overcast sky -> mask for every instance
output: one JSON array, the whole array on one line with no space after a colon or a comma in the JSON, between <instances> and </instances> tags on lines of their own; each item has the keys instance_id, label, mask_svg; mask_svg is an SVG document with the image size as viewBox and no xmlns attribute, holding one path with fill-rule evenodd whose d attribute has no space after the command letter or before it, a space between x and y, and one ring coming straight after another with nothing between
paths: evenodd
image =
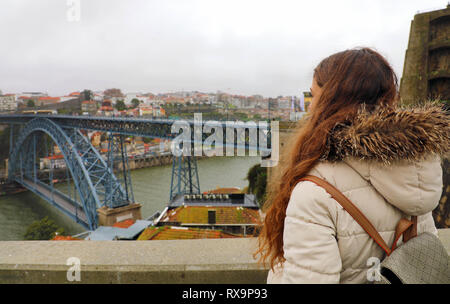
<instances>
[{"instance_id":1,"label":"overcast sky","mask_svg":"<svg viewBox=\"0 0 450 304\"><path fill-rule=\"evenodd\" d=\"M83 89L102 90L114 87L121 88L123 92L174 92L178 90L212 92L220 90L243 95L261 94L267 97L282 95L297 95L310 87L313 68L325 57L335 52L358 46L373 47L388 58L400 78L408 41L411 20L418 11L446 8L447 0L367 0L315 1L212 0L79 0L80 14L77 22L77 0L0 0L0 89L5 93L17 93L27 91L43 91L56 96Z\"/></svg>"}]
</instances>

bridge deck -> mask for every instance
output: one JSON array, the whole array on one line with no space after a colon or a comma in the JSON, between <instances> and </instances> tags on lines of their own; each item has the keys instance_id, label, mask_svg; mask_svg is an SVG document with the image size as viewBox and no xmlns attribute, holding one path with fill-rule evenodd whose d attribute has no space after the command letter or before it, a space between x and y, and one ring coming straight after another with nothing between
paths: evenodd
<instances>
[{"instance_id":1,"label":"bridge deck","mask_svg":"<svg viewBox=\"0 0 450 304\"><path fill-rule=\"evenodd\" d=\"M46 200L55 205L62 211L72 217L76 218L84 224L88 226L88 220L82 207L69 200L61 194L55 191L52 191L39 183L36 183L28 179L24 179L23 181L19 181L21 184L38 195L42 197Z\"/></svg>"},{"instance_id":2,"label":"bridge deck","mask_svg":"<svg viewBox=\"0 0 450 304\"><path fill-rule=\"evenodd\" d=\"M0 114L0 123L11 124L24 124L35 118L47 118L58 124L62 128L91 130L94 131L111 132L128 136L141 136L151 138L159 138L172 140L180 134L177 126L175 133L172 133L172 127L174 123L182 121L188 125L192 129L190 143L199 142L203 142L210 133L204 133L201 141L197 141L194 137L194 128L197 123L193 119L183 120L177 120L161 118L139 118L121 117L99 116L83 116L61 115L46 115L18 114ZM206 123L211 127L220 127L224 131L228 127L236 129L252 129L270 132L271 128L270 123L266 126L259 125L259 122L212 121L202 120L199 123L201 130ZM234 142L226 143L226 135L224 139L223 147L247 148L253 150L259 149L260 151L271 152L271 143L269 139L266 143L253 143L245 139L245 144L233 141Z\"/></svg>"}]
</instances>

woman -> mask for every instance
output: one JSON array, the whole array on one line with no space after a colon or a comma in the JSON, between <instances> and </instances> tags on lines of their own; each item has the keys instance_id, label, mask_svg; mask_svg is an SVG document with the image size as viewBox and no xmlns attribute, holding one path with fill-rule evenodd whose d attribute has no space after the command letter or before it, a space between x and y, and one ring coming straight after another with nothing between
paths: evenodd
<instances>
[{"instance_id":1,"label":"woman","mask_svg":"<svg viewBox=\"0 0 450 304\"><path fill-rule=\"evenodd\" d=\"M268 201L269 205L260 239L259 253L263 262L268 260L270 264L268 283L368 283L367 271L370 267L370 258L384 259L384 252L352 217L322 188L311 182L298 180L306 175L314 175L326 180L337 188L353 202L366 216L389 245L393 243L396 226L401 217L418 216L418 234L425 232L437 233L431 212L437 205L442 192L442 170L439 157L449 152L450 130L448 117L439 106L428 106L407 110L398 108L397 77L388 62L378 53L367 48L342 51L325 59L315 69L311 92L313 96L309 116L305 125L296 133L290 152L285 160L286 166L277 182L269 185Z\"/></svg>"}]
</instances>

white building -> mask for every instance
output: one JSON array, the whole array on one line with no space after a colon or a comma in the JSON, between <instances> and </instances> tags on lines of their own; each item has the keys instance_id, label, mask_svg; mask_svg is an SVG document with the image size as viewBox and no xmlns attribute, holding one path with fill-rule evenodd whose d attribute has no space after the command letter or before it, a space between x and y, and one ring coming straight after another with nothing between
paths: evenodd
<instances>
[{"instance_id":1,"label":"white building","mask_svg":"<svg viewBox=\"0 0 450 304\"><path fill-rule=\"evenodd\" d=\"M11 111L16 111L17 109L17 104L16 99L14 94L10 94L6 95L0 96L0 112Z\"/></svg>"},{"instance_id":2,"label":"white building","mask_svg":"<svg viewBox=\"0 0 450 304\"><path fill-rule=\"evenodd\" d=\"M99 91L100 92L96 91L98 92L94 92L93 100L97 102L102 102L104 98L104 96L103 92Z\"/></svg>"}]
</instances>

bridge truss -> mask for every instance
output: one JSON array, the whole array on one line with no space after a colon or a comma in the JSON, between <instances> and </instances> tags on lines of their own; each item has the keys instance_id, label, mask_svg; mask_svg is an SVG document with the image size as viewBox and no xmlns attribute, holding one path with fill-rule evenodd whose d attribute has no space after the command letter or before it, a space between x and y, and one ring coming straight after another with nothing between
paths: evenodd
<instances>
[{"instance_id":1,"label":"bridge truss","mask_svg":"<svg viewBox=\"0 0 450 304\"><path fill-rule=\"evenodd\" d=\"M166 119L143 119L116 117L12 114L14 115L0 115L0 122L11 125L9 168L9 178L21 184L54 205L77 222L91 230L95 229L98 225L97 209L103 207L114 208L134 203L134 198L126 148L124 141L125 136L138 136L171 140L175 139L179 133L172 133L172 127L175 121ZM270 129L257 125L237 125L237 129L227 133L222 142L214 143L226 149L252 149L270 153ZM170 191L170 200L179 194L188 194L200 193L200 186L196 158L193 152L190 156L174 156L173 161ZM39 156L55 155L46 142L48 138L59 148L66 166L67 191L63 191L62 186L54 184L53 162L46 183L39 172ZM108 151L105 159L97 150L86 136L87 131L99 131L107 134L108 142ZM195 136L196 121L187 121L187 129L194 130L189 137L190 144L196 145L203 142L209 135L205 133ZM208 123L209 130L217 128L225 130L230 122L218 121ZM258 136L258 142L249 142L250 133L255 134L262 128L267 136ZM231 146L226 142L230 135L235 139L241 138L240 144L233 140Z\"/></svg>"},{"instance_id":2,"label":"bridge truss","mask_svg":"<svg viewBox=\"0 0 450 304\"><path fill-rule=\"evenodd\" d=\"M62 128L50 119L38 117L26 123L17 137L10 155L8 173L9 178L23 185L54 205L77 222L90 229L94 229L98 226L97 209L103 206L113 208L129 204L133 198L128 185L124 187L115 175L112 165L108 164L80 130L68 128ZM38 161L41 156L46 154L52 156L56 154L45 151L48 147L46 140L49 136L63 156L67 172L68 191L64 191L54 185L53 170L55 166L52 159L49 174L49 184L44 183L37 174L40 167ZM116 137L122 138L121 134L116 136L110 134L110 141L117 142ZM119 146L124 152L123 140L119 139ZM71 184L75 188L71 191ZM128 167L121 168L126 171ZM118 146L114 143L110 145Z\"/></svg>"}]
</instances>

